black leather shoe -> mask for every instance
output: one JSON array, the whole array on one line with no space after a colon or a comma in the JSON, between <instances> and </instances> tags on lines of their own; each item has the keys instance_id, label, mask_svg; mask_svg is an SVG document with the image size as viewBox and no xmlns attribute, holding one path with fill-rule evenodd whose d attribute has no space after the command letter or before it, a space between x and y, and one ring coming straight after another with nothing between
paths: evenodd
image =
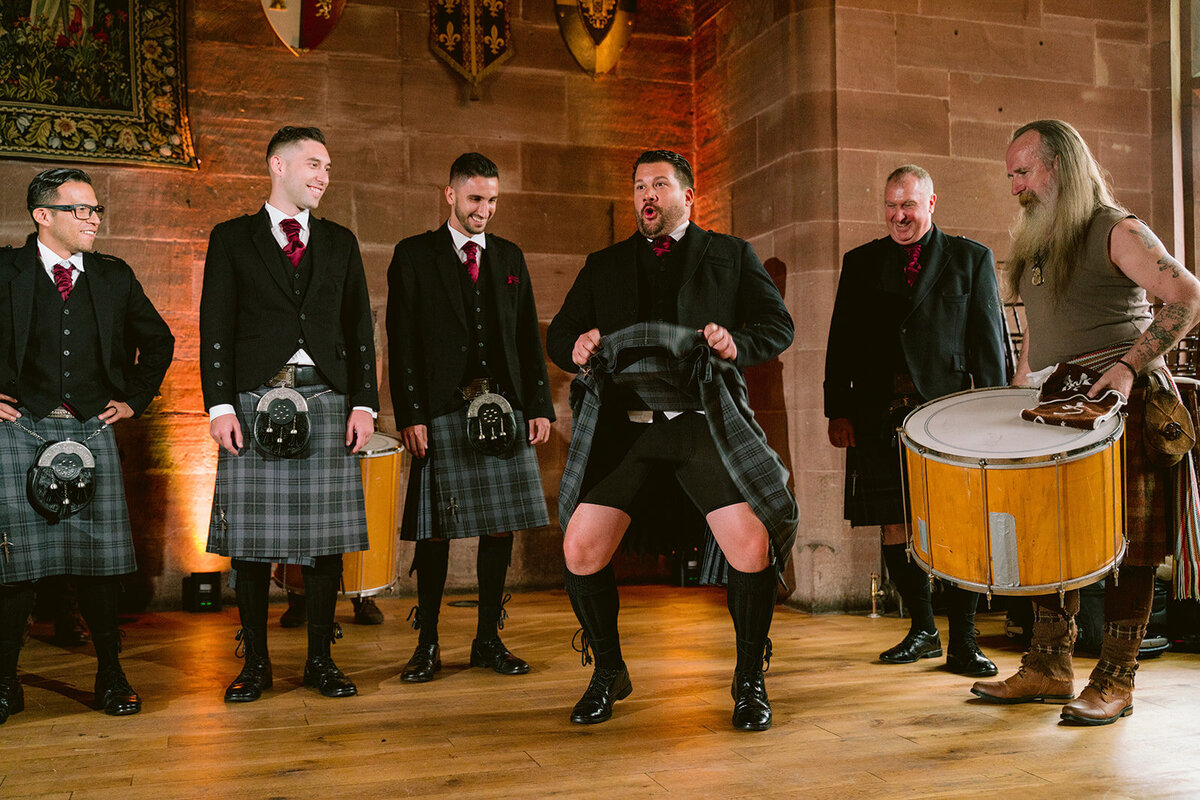
<instances>
[{"instance_id":1,"label":"black leather shoe","mask_svg":"<svg viewBox=\"0 0 1200 800\"><path fill-rule=\"evenodd\" d=\"M880 654L879 660L884 663L897 664L912 663L923 658L941 657L943 652L938 631L931 632L919 631L910 631L899 644Z\"/></svg>"},{"instance_id":2,"label":"black leather shoe","mask_svg":"<svg viewBox=\"0 0 1200 800\"><path fill-rule=\"evenodd\" d=\"M611 718L613 702L629 697L633 689L627 668L623 663L620 668L610 669L596 668L586 691L574 707L570 717L571 722L581 724L594 724L603 722Z\"/></svg>"},{"instance_id":3,"label":"black leather shoe","mask_svg":"<svg viewBox=\"0 0 1200 800\"><path fill-rule=\"evenodd\" d=\"M226 702L251 702L260 699L263 691L272 688L273 680L271 663L268 659L254 658L248 657L240 673L226 689L224 697Z\"/></svg>"},{"instance_id":4,"label":"black leather shoe","mask_svg":"<svg viewBox=\"0 0 1200 800\"><path fill-rule=\"evenodd\" d=\"M772 713L765 686L764 674L762 670L735 672L731 689L731 694L735 701L732 722L733 726L739 730L760 731L770 729L772 722Z\"/></svg>"},{"instance_id":5,"label":"black leather shoe","mask_svg":"<svg viewBox=\"0 0 1200 800\"><path fill-rule=\"evenodd\" d=\"M303 685L317 688L320 693L327 697L336 698L353 696L357 694L356 685L340 670L329 656L312 656L307 659L304 672Z\"/></svg>"},{"instance_id":6,"label":"black leather shoe","mask_svg":"<svg viewBox=\"0 0 1200 800\"><path fill-rule=\"evenodd\" d=\"M428 682L433 680L434 674L441 669L440 650L438 643L431 644L418 644L412 655L402 671L401 680L407 682Z\"/></svg>"},{"instance_id":7,"label":"black leather shoe","mask_svg":"<svg viewBox=\"0 0 1200 800\"><path fill-rule=\"evenodd\" d=\"M95 707L112 716L132 715L141 712L141 699L130 685L122 669L117 663L98 672L95 685Z\"/></svg>"},{"instance_id":8,"label":"black leather shoe","mask_svg":"<svg viewBox=\"0 0 1200 800\"><path fill-rule=\"evenodd\" d=\"M960 645L953 645L947 650L946 666L949 671L969 677L989 677L998 674L998 669L994 662L985 656L974 641L969 641Z\"/></svg>"},{"instance_id":9,"label":"black leather shoe","mask_svg":"<svg viewBox=\"0 0 1200 800\"><path fill-rule=\"evenodd\" d=\"M383 614L372 597L366 597L362 598L352 598L352 605L354 613L353 620L354 624L367 625L378 625L384 623L384 618Z\"/></svg>"},{"instance_id":10,"label":"black leather shoe","mask_svg":"<svg viewBox=\"0 0 1200 800\"><path fill-rule=\"evenodd\" d=\"M501 675L518 675L530 672L530 666L521 659L512 654L497 636L492 639L481 641L477 639L473 640L470 659L470 667L488 667Z\"/></svg>"},{"instance_id":11,"label":"black leather shoe","mask_svg":"<svg viewBox=\"0 0 1200 800\"><path fill-rule=\"evenodd\" d=\"M11 715L24 710L24 699L23 688L17 678L5 678L0 680L0 724L4 723Z\"/></svg>"}]
</instances>

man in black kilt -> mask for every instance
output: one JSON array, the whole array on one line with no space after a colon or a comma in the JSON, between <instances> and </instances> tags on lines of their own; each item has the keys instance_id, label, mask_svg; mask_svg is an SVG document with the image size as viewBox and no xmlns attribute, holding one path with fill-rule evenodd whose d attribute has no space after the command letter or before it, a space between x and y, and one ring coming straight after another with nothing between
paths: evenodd
<instances>
[{"instance_id":1,"label":"man in black kilt","mask_svg":"<svg viewBox=\"0 0 1200 800\"><path fill-rule=\"evenodd\" d=\"M119 661L118 600L121 576L137 569L117 449L111 425L142 413L154 398L172 359L175 338L146 295L129 265L119 259L94 252L94 239L104 214L87 174L77 169L57 168L38 173L28 188L27 205L37 229L20 249L0 250L0 381L0 634L0 723L24 708L24 696L16 671L26 621L34 603L34 580L66 573L75 576L79 607L91 632L98 660L94 705L110 715L136 714L142 702L128 682Z\"/></svg>"},{"instance_id":2,"label":"man in black kilt","mask_svg":"<svg viewBox=\"0 0 1200 800\"><path fill-rule=\"evenodd\" d=\"M451 209L446 225L399 242L388 273L389 289L387 323L392 399L405 448L413 455L401 536L416 543L413 567L417 574L418 601L412 625L419 630L418 644L400 677L407 682L429 682L441 665L438 632L439 611L446 579L450 539L477 537L478 619L469 662L507 676L528 673L529 665L506 649L498 634L506 617L504 587L513 545L512 532L549 524L534 446L547 441L554 414L530 276L521 250L510 241L484 231L495 211L499 192L499 171L493 162L479 153L465 153L453 163L444 196Z\"/></svg>"},{"instance_id":3,"label":"man in black kilt","mask_svg":"<svg viewBox=\"0 0 1200 800\"><path fill-rule=\"evenodd\" d=\"M252 702L273 684L266 637L271 562L301 564L307 603L308 654L302 681L330 698L355 695L356 687L332 661L330 645L342 632L333 619L342 570L342 553L367 549L368 540L358 451L372 435L378 402L371 309L357 238L346 228L312 215L329 183L330 159L321 130L286 126L273 135L266 152L272 191L262 210L215 226L207 250L200 311L201 380L212 436L220 448L207 550L232 558L241 626L238 636L244 667L225 692L227 702Z\"/></svg>"},{"instance_id":4,"label":"man in black kilt","mask_svg":"<svg viewBox=\"0 0 1200 800\"><path fill-rule=\"evenodd\" d=\"M1003 385L1007 380L1006 343L993 256L988 247L964 237L946 235L932 220L937 198L929 172L909 163L898 167L886 178L883 197L888 236L863 244L844 255L827 347L824 393L829 439L833 446L846 449L845 517L855 526L881 526L883 561L909 613L911 627L901 642L879 654L881 663L904 664L942 656L944 648L934 619L929 576L908 558L905 500L896 430L908 412L927 401L967 389ZM949 671L973 677L995 676L998 668L977 647L974 617L979 594L947 585L949 638L946 660Z\"/></svg>"},{"instance_id":5,"label":"man in black kilt","mask_svg":"<svg viewBox=\"0 0 1200 800\"><path fill-rule=\"evenodd\" d=\"M618 631L619 596L611 559L636 513L635 508L648 477L677 482L700 513L727 562L727 599L736 637L733 726L743 730L765 730L773 721L762 672L770 656L769 634L780 569L787 558L796 527L794 498L783 488L787 520L757 513L732 473L742 472L713 433L724 426L723 404L654 406L645 394L604 390L577 505L566 521L560 501L560 519L565 527L566 589L584 633L596 662L591 682L569 718L579 724L601 723L611 717L613 703L633 691L629 672L622 657ZM598 372L592 358L607 350L601 338L626 340L634 323L664 323L689 328L714 358L733 364L735 371L776 357L792 343L794 325L777 289L747 241L705 230L689 221L694 199L693 173L687 160L678 153L655 149L638 156L633 169L632 196L638 230L631 237L589 256L547 332L547 350L553 362L568 372ZM575 482L565 470L560 497L575 495ZM580 433L578 414L572 432L574 450ZM779 464L776 483L787 481ZM634 345L633 354L650 349Z\"/></svg>"}]
</instances>

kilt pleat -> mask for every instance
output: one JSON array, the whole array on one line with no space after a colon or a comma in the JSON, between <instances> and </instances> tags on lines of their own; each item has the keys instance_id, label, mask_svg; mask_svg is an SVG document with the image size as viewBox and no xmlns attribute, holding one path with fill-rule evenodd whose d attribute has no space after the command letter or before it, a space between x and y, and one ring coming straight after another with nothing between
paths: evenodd
<instances>
[{"instance_id":1,"label":"kilt pleat","mask_svg":"<svg viewBox=\"0 0 1200 800\"><path fill-rule=\"evenodd\" d=\"M521 412L515 409L517 440L509 456L505 458L484 455L470 447L466 436L467 408L434 418L429 428L429 451L424 463L416 462L410 474L409 503L415 505L415 511L406 512L400 538L411 541L439 538L466 538L495 533L522 530L548 525L549 521L535 448L527 442L525 421Z\"/></svg>"},{"instance_id":2,"label":"kilt pleat","mask_svg":"<svg viewBox=\"0 0 1200 800\"><path fill-rule=\"evenodd\" d=\"M359 459L345 448L345 428L349 410L346 396L319 385L296 389L307 398L311 433L309 452L304 458L280 458L262 455L249 440L256 401L270 388L263 386L253 392L238 393L237 413L246 442L242 452L235 456L223 450L219 452L207 552L246 560L311 565L315 556L365 550L369 548Z\"/></svg>"},{"instance_id":3,"label":"kilt pleat","mask_svg":"<svg viewBox=\"0 0 1200 800\"><path fill-rule=\"evenodd\" d=\"M135 571L136 563L118 451L113 431L108 429L86 442L96 461L96 491L92 502L78 514L52 524L32 509L26 496L26 475L42 442L8 422L0 422L0 472L5 478L0 484L0 533L6 533L12 548L7 560L0 553L0 583L30 580L57 574L102 576L126 574ZM27 409L20 409L23 415L17 422L49 441L83 441L104 425L96 417L86 420L46 418L34 423Z\"/></svg>"}]
</instances>

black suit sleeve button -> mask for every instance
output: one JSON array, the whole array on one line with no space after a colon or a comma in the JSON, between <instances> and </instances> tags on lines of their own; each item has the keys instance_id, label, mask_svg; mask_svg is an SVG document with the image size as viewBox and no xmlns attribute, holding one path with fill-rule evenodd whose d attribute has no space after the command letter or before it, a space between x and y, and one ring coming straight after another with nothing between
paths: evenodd
<instances>
[{"instance_id":1,"label":"black suit sleeve button","mask_svg":"<svg viewBox=\"0 0 1200 800\"><path fill-rule=\"evenodd\" d=\"M414 403L412 407L414 408L412 409L418 409L420 408L419 404Z\"/></svg>"},{"instance_id":2,"label":"black suit sleeve button","mask_svg":"<svg viewBox=\"0 0 1200 800\"><path fill-rule=\"evenodd\" d=\"M537 385L541 386L545 383L541 380L537 380Z\"/></svg>"},{"instance_id":3,"label":"black suit sleeve button","mask_svg":"<svg viewBox=\"0 0 1200 800\"><path fill-rule=\"evenodd\" d=\"M224 385L223 381L219 380L215 382L217 387L221 387Z\"/></svg>"},{"instance_id":4,"label":"black suit sleeve button","mask_svg":"<svg viewBox=\"0 0 1200 800\"><path fill-rule=\"evenodd\" d=\"M371 388L371 386L370 382L364 382L364 388Z\"/></svg>"},{"instance_id":5,"label":"black suit sleeve button","mask_svg":"<svg viewBox=\"0 0 1200 800\"><path fill-rule=\"evenodd\" d=\"M414 387L413 385L409 385L407 388L408 391L414 391Z\"/></svg>"},{"instance_id":6,"label":"black suit sleeve button","mask_svg":"<svg viewBox=\"0 0 1200 800\"><path fill-rule=\"evenodd\" d=\"M370 370L371 366L368 364L363 364L363 370L366 371Z\"/></svg>"},{"instance_id":7,"label":"black suit sleeve button","mask_svg":"<svg viewBox=\"0 0 1200 800\"><path fill-rule=\"evenodd\" d=\"M217 342L213 344L213 350L217 350L221 349L221 343Z\"/></svg>"},{"instance_id":8,"label":"black suit sleeve button","mask_svg":"<svg viewBox=\"0 0 1200 800\"><path fill-rule=\"evenodd\" d=\"M219 362L213 362L213 367L215 368L219 368L221 367L221 363Z\"/></svg>"},{"instance_id":9,"label":"black suit sleeve button","mask_svg":"<svg viewBox=\"0 0 1200 800\"><path fill-rule=\"evenodd\" d=\"M366 349L365 345L360 345L359 349L361 353L362 352L366 352L367 347Z\"/></svg>"}]
</instances>

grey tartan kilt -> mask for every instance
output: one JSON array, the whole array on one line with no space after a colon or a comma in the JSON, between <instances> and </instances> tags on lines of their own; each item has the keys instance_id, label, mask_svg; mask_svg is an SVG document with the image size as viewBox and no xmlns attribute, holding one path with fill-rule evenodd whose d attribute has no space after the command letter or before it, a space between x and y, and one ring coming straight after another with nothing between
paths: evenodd
<instances>
[{"instance_id":1,"label":"grey tartan kilt","mask_svg":"<svg viewBox=\"0 0 1200 800\"><path fill-rule=\"evenodd\" d=\"M406 513L401 532L402 540L415 541L436 538L466 538L495 533L522 530L548 525L549 520L534 446L528 444L527 427L521 411L515 409L517 440L508 458L500 458L482 454L470 447L466 436L467 407L434 418L429 428L429 449L425 462L411 471L407 503L416 503L415 513Z\"/></svg>"},{"instance_id":2,"label":"grey tartan kilt","mask_svg":"<svg viewBox=\"0 0 1200 800\"><path fill-rule=\"evenodd\" d=\"M220 449L207 548L208 552L245 560L311 565L315 556L365 550L369 547L359 457L349 454L344 442L349 409L346 396L319 385L296 389L309 400L310 448L307 457L289 459L264 456L253 445L250 434L256 403L270 387L260 386L256 391L238 393L237 411L245 447L237 457Z\"/></svg>"},{"instance_id":3,"label":"grey tartan kilt","mask_svg":"<svg viewBox=\"0 0 1200 800\"><path fill-rule=\"evenodd\" d=\"M101 576L127 574L137 569L118 451L113 431L109 428L86 443L96 461L96 492L93 501L78 514L52 524L33 510L28 501L26 491L27 472L41 443L12 423L0 422L0 529L12 545L8 562L0 552L0 583L31 580L50 575L67 574ZM22 408L19 423L49 441L71 440L81 442L103 425L96 417L83 422L72 419L47 418L34 423L27 410Z\"/></svg>"}]
</instances>

